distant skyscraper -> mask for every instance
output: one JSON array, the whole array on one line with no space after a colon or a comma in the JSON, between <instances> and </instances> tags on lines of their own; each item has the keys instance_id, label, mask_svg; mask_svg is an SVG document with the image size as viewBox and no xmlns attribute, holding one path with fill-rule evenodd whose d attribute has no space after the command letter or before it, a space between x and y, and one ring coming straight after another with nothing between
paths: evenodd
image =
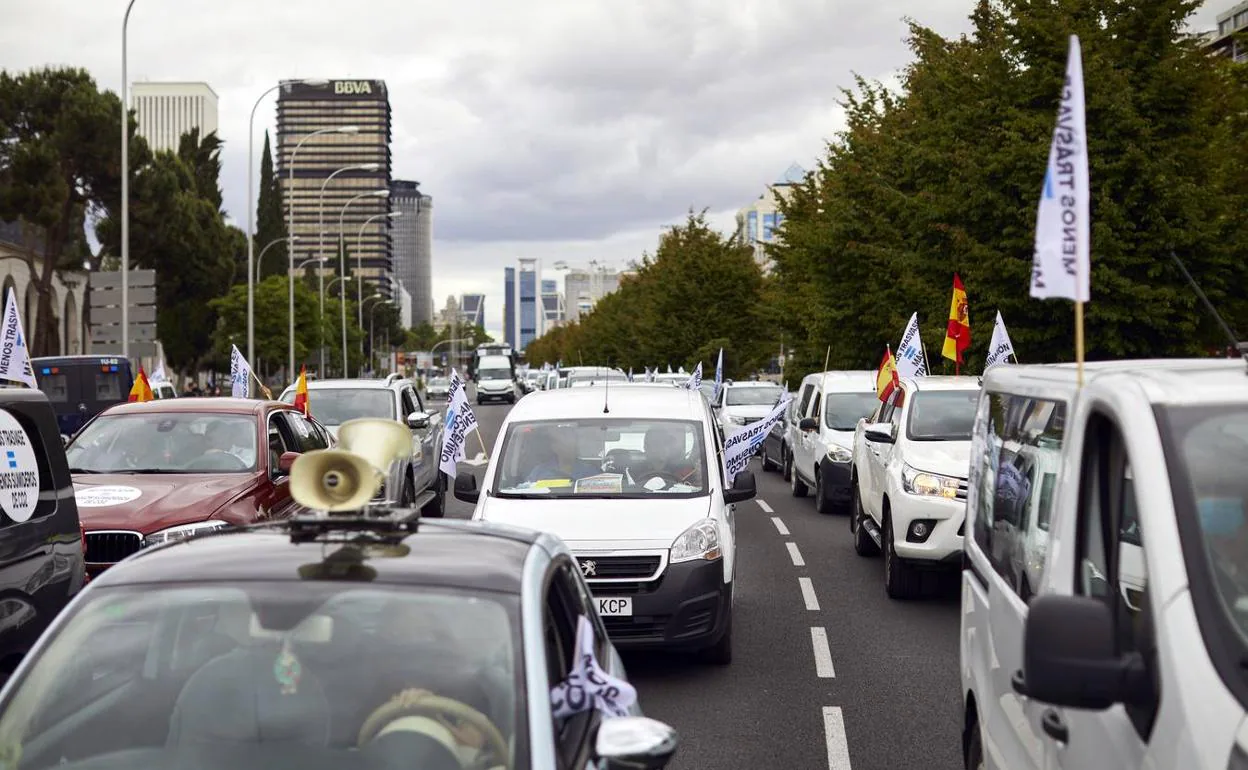
<instances>
[{"instance_id":1,"label":"distant skyscraper","mask_svg":"<svg viewBox=\"0 0 1248 770\"><path fill-rule=\"evenodd\" d=\"M591 270L572 270L564 276L564 303L565 307L564 320L571 322L576 322L593 308L599 300L616 290L619 285L620 274L609 269L591 262Z\"/></svg>"},{"instance_id":2,"label":"distant skyscraper","mask_svg":"<svg viewBox=\"0 0 1248 770\"><path fill-rule=\"evenodd\" d=\"M766 245L775 242L779 228L783 220L783 215L779 210L779 201L784 198L795 185L802 183L806 173L798 164L792 164L777 181L766 187L764 193L750 205L741 209L736 216L737 224L744 232L746 242L752 245L756 262L765 269L769 269L770 260L766 251Z\"/></svg>"},{"instance_id":3,"label":"distant skyscraper","mask_svg":"<svg viewBox=\"0 0 1248 770\"><path fill-rule=\"evenodd\" d=\"M543 315L539 310L539 279L540 267L536 259L519 259L517 267L505 267L504 319L504 339L517 351L522 352L528 343L543 333Z\"/></svg>"},{"instance_id":4,"label":"distant skyscraper","mask_svg":"<svg viewBox=\"0 0 1248 770\"><path fill-rule=\"evenodd\" d=\"M542 303L544 315L544 326L548 329L562 324L565 320L564 296L558 291L558 281L542 279L541 283L542 293Z\"/></svg>"},{"instance_id":5,"label":"distant skyscraper","mask_svg":"<svg viewBox=\"0 0 1248 770\"><path fill-rule=\"evenodd\" d=\"M391 184L391 206L395 210L403 213L392 222L394 268L397 279L412 295L413 307L411 324L433 323L434 311L432 295L432 197L419 192L419 182L395 179Z\"/></svg>"},{"instance_id":6,"label":"distant skyscraper","mask_svg":"<svg viewBox=\"0 0 1248 770\"><path fill-rule=\"evenodd\" d=\"M460 310L462 322L470 326L485 325L484 307L485 295L481 294L462 294L460 300Z\"/></svg>"},{"instance_id":7,"label":"distant skyscraper","mask_svg":"<svg viewBox=\"0 0 1248 770\"><path fill-rule=\"evenodd\" d=\"M218 96L207 84L200 82L140 82L131 85L132 105L138 121L137 133L146 140L152 151L176 151L182 136L197 127L201 137L218 130Z\"/></svg>"},{"instance_id":8,"label":"distant skyscraper","mask_svg":"<svg viewBox=\"0 0 1248 770\"><path fill-rule=\"evenodd\" d=\"M299 237L294 246L295 263L317 256L321 241L321 225L323 216L325 255L332 258L322 269L331 274L337 265L340 216L347 205L342 233L351 263L349 272L361 275L367 285L357 290L366 296L374 291L391 298L393 269L391 219L382 215L392 210L386 196L354 197L378 190L389 190L391 169L391 110L384 80L339 80L316 86L287 81L282 84L277 101L277 157L284 212L291 198L290 179L291 154L299 147L294 157L294 226L291 234ZM359 127L354 134L313 132L350 126ZM377 164L377 170L344 169L371 163Z\"/></svg>"}]
</instances>

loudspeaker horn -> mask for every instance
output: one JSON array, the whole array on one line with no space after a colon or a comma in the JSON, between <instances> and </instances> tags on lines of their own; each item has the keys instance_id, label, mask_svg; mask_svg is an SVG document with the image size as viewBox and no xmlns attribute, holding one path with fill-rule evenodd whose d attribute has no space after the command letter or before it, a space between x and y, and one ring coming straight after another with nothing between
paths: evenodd
<instances>
[{"instance_id":1,"label":"loudspeaker horn","mask_svg":"<svg viewBox=\"0 0 1248 770\"><path fill-rule=\"evenodd\" d=\"M372 500L385 480L392 464L411 451L411 435L408 429L395 421L380 419L358 419L344 422L339 430L338 448L308 452L299 457L291 468L290 493L297 503L311 509L332 512L362 510Z\"/></svg>"}]
</instances>

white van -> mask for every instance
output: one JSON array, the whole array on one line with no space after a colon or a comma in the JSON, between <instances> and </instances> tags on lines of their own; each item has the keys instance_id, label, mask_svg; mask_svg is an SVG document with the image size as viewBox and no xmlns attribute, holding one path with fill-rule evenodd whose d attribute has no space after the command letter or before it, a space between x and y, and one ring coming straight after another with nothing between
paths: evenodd
<instances>
[{"instance_id":1,"label":"white van","mask_svg":"<svg viewBox=\"0 0 1248 770\"><path fill-rule=\"evenodd\" d=\"M876 374L872 371L831 371L806 375L800 386L796 418L787 440L786 473L794 497L803 497L813 487L816 511L830 514L838 509L848 512L851 499L851 478L854 432L860 420L873 414L881 405L876 389Z\"/></svg>"},{"instance_id":2,"label":"white van","mask_svg":"<svg viewBox=\"0 0 1248 770\"><path fill-rule=\"evenodd\" d=\"M966 767L1061 770L1068 768L1181 768L1185 770L1248 769L1248 683L1242 664L1248 657L1248 381L1243 360L1195 359L1088 363L1080 390L1073 365L996 367L985 375L973 433L964 553L960 655L964 700L963 745Z\"/></svg>"},{"instance_id":3,"label":"white van","mask_svg":"<svg viewBox=\"0 0 1248 770\"><path fill-rule=\"evenodd\" d=\"M504 401L514 405L521 395L512 364L511 359L504 355L487 355L479 358L476 375L476 399L478 406L492 400Z\"/></svg>"}]
</instances>

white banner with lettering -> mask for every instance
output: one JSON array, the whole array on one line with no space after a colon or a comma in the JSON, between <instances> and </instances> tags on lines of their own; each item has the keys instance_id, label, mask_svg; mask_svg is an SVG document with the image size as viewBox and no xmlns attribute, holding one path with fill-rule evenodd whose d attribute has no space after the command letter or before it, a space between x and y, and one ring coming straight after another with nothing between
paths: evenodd
<instances>
[{"instance_id":1,"label":"white banner with lettering","mask_svg":"<svg viewBox=\"0 0 1248 770\"><path fill-rule=\"evenodd\" d=\"M919 377L928 375L925 354L920 337L916 311L910 318L896 352L896 364L899 377Z\"/></svg>"},{"instance_id":2,"label":"white banner with lettering","mask_svg":"<svg viewBox=\"0 0 1248 770\"><path fill-rule=\"evenodd\" d=\"M792 397L786 393L774 409L763 419L739 429L727 437L724 446L724 459L726 483L731 485L736 475L745 469L774 424L783 416Z\"/></svg>"},{"instance_id":3,"label":"white banner with lettering","mask_svg":"<svg viewBox=\"0 0 1248 770\"><path fill-rule=\"evenodd\" d=\"M699 362L693 373L685 384L685 387L691 390L695 390L699 389L702 383L703 376L702 373L702 363Z\"/></svg>"},{"instance_id":4,"label":"white banner with lettering","mask_svg":"<svg viewBox=\"0 0 1248 770\"><path fill-rule=\"evenodd\" d=\"M594 709L615 717L628 715L637 698L636 690L631 684L613 676L601 668L594 655L594 632L591 622L582 614L578 620L576 643L576 657L568 676L551 690L551 702L554 719L563 719L574 714Z\"/></svg>"},{"instance_id":5,"label":"white banner with lettering","mask_svg":"<svg viewBox=\"0 0 1248 770\"><path fill-rule=\"evenodd\" d=\"M31 365L28 350L24 342L25 338L18 309L15 291L10 287L6 299L3 328L0 332L0 378L7 380L21 382L32 388L38 388Z\"/></svg>"},{"instance_id":6,"label":"white banner with lettering","mask_svg":"<svg viewBox=\"0 0 1248 770\"><path fill-rule=\"evenodd\" d=\"M992 335L984 367L985 371L996 365L1006 363L1011 356L1016 356L1002 317L999 311L997 312Z\"/></svg>"},{"instance_id":7,"label":"white banner with lettering","mask_svg":"<svg viewBox=\"0 0 1248 770\"><path fill-rule=\"evenodd\" d=\"M477 419L469 404L466 392L466 386L457 369L452 369L447 399L448 404L446 413L440 457L440 468L448 477L455 478L457 463L465 458L465 446L468 433L477 428Z\"/></svg>"},{"instance_id":8,"label":"white banner with lettering","mask_svg":"<svg viewBox=\"0 0 1248 770\"><path fill-rule=\"evenodd\" d=\"M248 398L250 393L251 371L250 365L237 346L232 345L231 356L231 396L237 398Z\"/></svg>"},{"instance_id":9,"label":"white banner with lettering","mask_svg":"<svg viewBox=\"0 0 1248 770\"><path fill-rule=\"evenodd\" d=\"M1084 86L1079 38L1071 35L1068 63L1038 211L1030 295L1034 298L1062 298L1085 302L1090 300L1090 194Z\"/></svg>"}]
</instances>

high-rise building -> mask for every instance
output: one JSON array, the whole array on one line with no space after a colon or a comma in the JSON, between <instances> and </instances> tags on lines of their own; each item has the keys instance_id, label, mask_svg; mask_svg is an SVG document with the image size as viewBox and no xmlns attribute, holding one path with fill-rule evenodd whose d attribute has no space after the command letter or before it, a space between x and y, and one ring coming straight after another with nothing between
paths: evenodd
<instances>
[{"instance_id":1,"label":"high-rise building","mask_svg":"<svg viewBox=\"0 0 1248 770\"><path fill-rule=\"evenodd\" d=\"M541 286L544 328L548 330L564 323L566 319L564 296L559 292L557 281L542 279Z\"/></svg>"},{"instance_id":2,"label":"high-rise building","mask_svg":"<svg viewBox=\"0 0 1248 770\"><path fill-rule=\"evenodd\" d=\"M132 108L136 111L137 133L144 138L153 151L176 151L183 135L198 127L201 138L218 130L218 96L207 84L202 82L139 82L131 85Z\"/></svg>"},{"instance_id":3,"label":"high-rise building","mask_svg":"<svg viewBox=\"0 0 1248 770\"><path fill-rule=\"evenodd\" d=\"M763 194L750 205L739 210L736 216L738 228L744 230L747 242L753 246L756 262L766 270L770 261L766 251L766 245L775 242L778 229L783 220L783 215L779 210L779 201L785 197L794 186L802 183L807 172L794 162L777 181L766 187Z\"/></svg>"},{"instance_id":4,"label":"high-rise building","mask_svg":"<svg viewBox=\"0 0 1248 770\"><path fill-rule=\"evenodd\" d=\"M293 196L294 224L290 234L297 236L293 252L295 264L323 253L331 259L321 268L331 274L338 268L339 236L345 243L349 262L348 273L361 276L367 286L356 286L361 295L377 292L391 299L393 263L389 194L391 178L391 111L385 82L380 80L336 80L319 86L286 81L281 85L277 105L277 160L285 212ZM290 182L292 153L294 170L293 191Z\"/></svg>"},{"instance_id":5,"label":"high-rise building","mask_svg":"<svg viewBox=\"0 0 1248 770\"><path fill-rule=\"evenodd\" d=\"M485 294L463 294L460 298L460 310L462 322L469 326L485 326L484 308Z\"/></svg>"},{"instance_id":6,"label":"high-rise building","mask_svg":"<svg viewBox=\"0 0 1248 770\"><path fill-rule=\"evenodd\" d=\"M565 318L569 323L577 321L594 307L599 300L618 289L620 274L591 261L589 270L571 270L565 275L564 286Z\"/></svg>"},{"instance_id":7,"label":"high-rise building","mask_svg":"<svg viewBox=\"0 0 1248 770\"><path fill-rule=\"evenodd\" d=\"M540 265L536 259L518 259L516 267L505 267L504 318L504 340L518 352L522 352L529 342L541 335L544 330L543 313L539 311L539 282Z\"/></svg>"},{"instance_id":8,"label":"high-rise building","mask_svg":"<svg viewBox=\"0 0 1248 770\"><path fill-rule=\"evenodd\" d=\"M399 282L411 293L413 302L412 325L432 323L434 315L432 292L432 197L421 193L418 181L394 180L391 184L391 207L402 215L394 219L392 228L394 271Z\"/></svg>"},{"instance_id":9,"label":"high-rise building","mask_svg":"<svg viewBox=\"0 0 1248 770\"><path fill-rule=\"evenodd\" d=\"M1212 53L1232 58L1237 62L1248 61L1248 47L1236 40L1236 36L1248 26L1248 2L1240 2L1217 16L1217 28L1207 36L1206 47Z\"/></svg>"}]
</instances>

